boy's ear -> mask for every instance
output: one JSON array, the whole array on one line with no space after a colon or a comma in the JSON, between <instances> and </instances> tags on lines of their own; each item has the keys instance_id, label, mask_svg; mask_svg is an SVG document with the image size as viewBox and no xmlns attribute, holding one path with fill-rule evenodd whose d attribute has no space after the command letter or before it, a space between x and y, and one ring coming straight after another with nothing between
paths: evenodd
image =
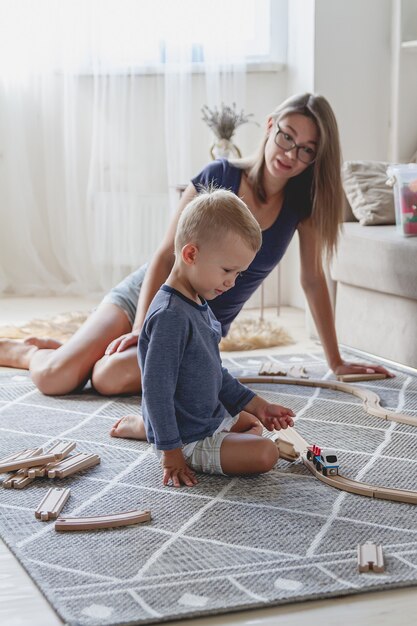
<instances>
[{"instance_id":1,"label":"boy's ear","mask_svg":"<svg viewBox=\"0 0 417 626\"><path fill-rule=\"evenodd\" d=\"M182 249L181 254L183 262L187 264L187 265L191 265L195 262L198 252L198 248L195 244L191 243L185 245Z\"/></svg>"}]
</instances>

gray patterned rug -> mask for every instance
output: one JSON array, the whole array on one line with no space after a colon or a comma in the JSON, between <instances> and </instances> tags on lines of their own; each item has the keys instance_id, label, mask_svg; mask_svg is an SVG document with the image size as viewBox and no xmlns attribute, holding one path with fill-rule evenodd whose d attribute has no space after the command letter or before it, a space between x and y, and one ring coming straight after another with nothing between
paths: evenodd
<instances>
[{"instance_id":1,"label":"gray patterned rug","mask_svg":"<svg viewBox=\"0 0 417 626\"><path fill-rule=\"evenodd\" d=\"M54 482L54 486L71 486L71 496L64 510L66 515L89 515L149 508L153 514L151 523L119 529L77 533L56 533L52 522L39 522L33 514L51 482L41 478L22 490L0 489L0 534L62 619L70 625L89 626L129 624L142 624L363 592L417 584L417 508L413 505L371 499L338 491L316 480L301 464L280 460L274 471L259 477L222 477L198 476L199 482L193 489L162 487L160 467L145 443L109 438L109 428L118 416L138 410L139 398L101 398L90 390L67 397L48 398L38 393L25 372L0 371L0 458L26 447L43 446L57 439L77 440L77 451L100 453L102 463L87 472ZM384 421L365 414L358 398L339 392L303 387L268 385L255 385L257 391L271 400L292 407L297 413L297 429L307 440L336 448L344 475L375 484L417 490L417 428ZM363 384L380 394L384 406L417 416L417 378L398 370L395 379ZM369 540L383 544L386 567L385 574L358 574L356 568L356 545ZM312 377L331 378L321 355L311 354L274 358L280 366L304 365ZM253 357L224 360L231 371L242 376L256 373L263 359Z\"/></svg>"}]
</instances>

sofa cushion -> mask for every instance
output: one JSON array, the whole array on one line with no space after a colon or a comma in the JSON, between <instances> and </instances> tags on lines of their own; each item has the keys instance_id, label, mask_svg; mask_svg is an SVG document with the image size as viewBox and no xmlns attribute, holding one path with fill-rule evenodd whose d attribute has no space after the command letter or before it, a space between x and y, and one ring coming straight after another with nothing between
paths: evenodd
<instances>
[{"instance_id":1,"label":"sofa cushion","mask_svg":"<svg viewBox=\"0 0 417 626\"><path fill-rule=\"evenodd\" d=\"M398 233L396 226L369 226L364 228L358 223L344 223L337 253L331 265L331 275L333 280L372 290L413 299L417 299L416 263L417 255L417 238L405 237Z\"/></svg>"},{"instance_id":2,"label":"sofa cushion","mask_svg":"<svg viewBox=\"0 0 417 626\"><path fill-rule=\"evenodd\" d=\"M386 171L389 164L385 162L371 161L345 161L342 167L342 174L343 184L346 196L354 215L359 221L361 225L395 224L395 211L393 190L385 184L388 177Z\"/></svg>"}]
</instances>

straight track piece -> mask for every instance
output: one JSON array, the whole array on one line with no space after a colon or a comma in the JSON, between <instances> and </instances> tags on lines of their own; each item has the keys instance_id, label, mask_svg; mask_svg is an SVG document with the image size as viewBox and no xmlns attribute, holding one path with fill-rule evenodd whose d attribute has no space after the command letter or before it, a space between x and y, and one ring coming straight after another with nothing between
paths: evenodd
<instances>
[{"instance_id":1,"label":"straight track piece","mask_svg":"<svg viewBox=\"0 0 417 626\"><path fill-rule=\"evenodd\" d=\"M48 453L53 453L58 461L58 462L67 457L70 453L76 446L76 442L66 442L58 441L53 447L48 450ZM29 476L36 477L43 477L47 475L48 470L53 468L56 465L57 461L44 465L37 467L29 468L27 472Z\"/></svg>"},{"instance_id":2,"label":"straight track piece","mask_svg":"<svg viewBox=\"0 0 417 626\"><path fill-rule=\"evenodd\" d=\"M47 474L49 478L64 478L78 472L94 466L100 463L100 458L98 454L79 453L61 460L48 470Z\"/></svg>"},{"instance_id":3,"label":"straight track piece","mask_svg":"<svg viewBox=\"0 0 417 626\"><path fill-rule=\"evenodd\" d=\"M67 457L76 447L76 442L74 441L67 442L63 441L57 441L48 451L48 453L54 454L58 460L62 460L62 459Z\"/></svg>"},{"instance_id":4,"label":"straight track piece","mask_svg":"<svg viewBox=\"0 0 417 626\"><path fill-rule=\"evenodd\" d=\"M91 530L126 526L146 522L151 520L151 516L150 511L138 511L137 510L127 512L109 515L75 518L68 517L64 518L58 518L55 524L55 531L74 531Z\"/></svg>"},{"instance_id":5,"label":"straight track piece","mask_svg":"<svg viewBox=\"0 0 417 626\"><path fill-rule=\"evenodd\" d=\"M0 460L0 465L4 464L8 462L22 459L26 459L33 456L43 454L43 448L36 448L34 449L26 449L10 455Z\"/></svg>"},{"instance_id":6,"label":"straight track piece","mask_svg":"<svg viewBox=\"0 0 417 626\"><path fill-rule=\"evenodd\" d=\"M358 561L358 572L367 572L371 570L376 573L381 573L385 571L384 560L383 558L382 545L373 543L369 541L363 544L359 544L357 549Z\"/></svg>"},{"instance_id":7,"label":"straight track piece","mask_svg":"<svg viewBox=\"0 0 417 626\"><path fill-rule=\"evenodd\" d=\"M42 500L35 512L35 517L43 521L48 521L52 519L56 519L64 506L70 495L70 488L50 488Z\"/></svg>"},{"instance_id":8,"label":"straight track piece","mask_svg":"<svg viewBox=\"0 0 417 626\"><path fill-rule=\"evenodd\" d=\"M24 472L19 472L12 475L2 482L3 487L7 488L20 489L24 488L35 480L35 477L30 477Z\"/></svg>"},{"instance_id":9,"label":"straight track piece","mask_svg":"<svg viewBox=\"0 0 417 626\"><path fill-rule=\"evenodd\" d=\"M7 472L15 471L23 468L34 467L45 464L49 462L56 461L56 458L54 454L41 454L43 455L38 455L7 461L0 464L0 473Z\"/></svg>"},{"instance_id":10,"label":"straight track piece","mask_svg":"<svg viewBox=\"0 0 417 626\"><path fill-rule=\"evenodd\" d=\"M48 469L49 469L55 466L56 462L51 462L51 463L44 465L27 469L27 475L33 477L33 478L46 476Z\"/></svg>"},{"instance_id":11,"label":"straight track piece","mask_svg":"<svg viewBox=\"0 0 417 626\"><path fill-rule=\"evenodd\" d=\"M341 382L357 382L364 381L379 380L387 378L387 375L382 373L367 373L369 374L363 373L365 374L345 374L337 375L337 380Z\"/></svg>"}]
</instances>

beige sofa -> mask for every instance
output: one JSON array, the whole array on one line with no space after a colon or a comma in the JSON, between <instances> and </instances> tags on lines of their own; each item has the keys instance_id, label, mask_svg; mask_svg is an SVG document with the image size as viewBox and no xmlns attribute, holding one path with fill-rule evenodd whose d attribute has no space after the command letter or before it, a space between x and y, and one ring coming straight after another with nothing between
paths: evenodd
<instances>
[{"instance_id":1,"label":"beige sofa","mask_svg":"<svg viewBox=\"0 0 417 626\"><path fill-rule=\"evenodd\" d=\"M344 165L344 181L345 191L355 215L347 208L346 221L343 226L339 248L330 268L331 278L336 283L335 306L335 317L339 343L417 369L417 237L405 237L398 232L395 225L383 223L396 220L394 215L381 217L376 215L364 219L357 202L358 198L352 195L347 178L348 174ZM375 188L367 185L361 197L362 206L366 203L370 192L375 192ZM382 175L381 184L385 185L385 164L378 164ZM374 166L368 163L362 166L371 170ZM375 212L381 206L376 197ZM381 187L382 193L386 192L388 188ZM381 219L382 223L374 223Z\"/></svg>"}]
</instances>

